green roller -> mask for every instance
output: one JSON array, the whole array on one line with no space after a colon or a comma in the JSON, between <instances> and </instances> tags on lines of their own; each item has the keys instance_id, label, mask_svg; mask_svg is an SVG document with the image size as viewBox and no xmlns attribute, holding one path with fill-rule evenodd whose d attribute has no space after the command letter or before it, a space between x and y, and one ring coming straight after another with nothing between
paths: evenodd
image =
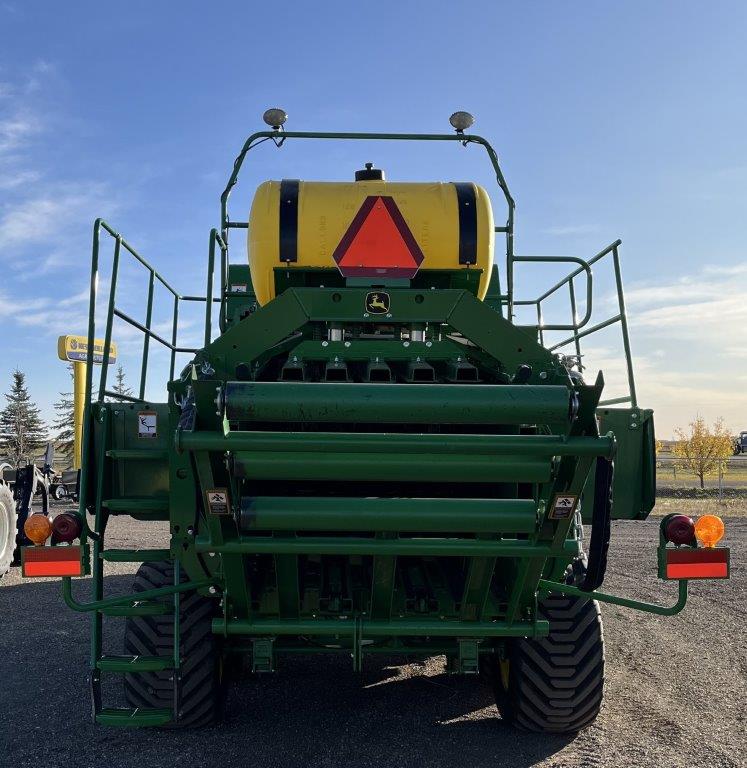
<instances>
[{"instance_id":1,"label":"green roller","mask_svg":"<svg viewBox=\"0 0 747 768\"><path fill-rule=\"evenodd\" d=\"M532 499L440 499L398 498L288 497L242 498L240 517L241 528L245 531L261 530L296 531L376 531L518 533L531 533L537 528L537 505Z\"/></svg>"},{"instance_id":2,"label":"green roller","mask_svg":"<svg viewBox=\"0 0 747 768\"><path fill-rule=\"evenodd\" d=\"M549 481L551 474L551 462L545 458L452 454L410 454L403 456L374 453L339 453L303 452L281 453L237 451L234 455L234 469L237 477L258 480L358 481L491 483L512 482L536 483Z\"/></svg>"},{"instance_id":3,"label":"green roller","mask_svg":"<svg viewBox=\"0 0 747 768\"><path fill-rule=\"evenodd\" d=\"M341 422L443 424L505 424L510 425L567 423L572 415L572 392L565 386L506 385L502 386L442 384L401 384L394 387L388 384L347 384L268 382L228 382L225 387L225 410L228 421L267 422Z\"/></svg>"}]
</instances>

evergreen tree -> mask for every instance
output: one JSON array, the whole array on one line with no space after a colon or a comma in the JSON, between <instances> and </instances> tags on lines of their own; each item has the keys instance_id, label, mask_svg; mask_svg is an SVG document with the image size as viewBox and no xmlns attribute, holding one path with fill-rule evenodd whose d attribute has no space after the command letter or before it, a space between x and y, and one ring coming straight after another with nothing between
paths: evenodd
<instances>
[{"instance_id":1,"label":"evergreen tree","mask_svg":"<svg viewBox=\"0 0 747 768\"><path fill-rule=\"evenodd\" d=\"M4 395L8 405L0 412L0 453L6 456L11 463L18 465L21 461L32 460L35 454L46 442L46 426L41 417L39 409L29 396L25 381L25 374L16 369L13 373L13 382L10 392Z\"/></svg>"},{"instance_id":2,"label":"evergreen tree","mask_svg":"<svg viewBox=\"0 0 747 768\"><path fill-rule=\"evenodd\" d=\"M74 407L73 396L71 392L60 393L59 399L54 405L56 414L53 426L57 443L57 451L72 463L74 451ZM73 377L72 363L69 367L70 376Z\"/></svg>"},{"instance_id":3,"label":"evergreen tree","mask_svg":"<svg viewBox=\"0 0 747 768\"><path fill-rule=\"evenodd\" d=\"M119 394L128 396L132 396L132 389L125 384L126 376L124 370L121 364L118 365L115 377L115 383L113 387L113 391Z\"/></svg>"}]
</instances>

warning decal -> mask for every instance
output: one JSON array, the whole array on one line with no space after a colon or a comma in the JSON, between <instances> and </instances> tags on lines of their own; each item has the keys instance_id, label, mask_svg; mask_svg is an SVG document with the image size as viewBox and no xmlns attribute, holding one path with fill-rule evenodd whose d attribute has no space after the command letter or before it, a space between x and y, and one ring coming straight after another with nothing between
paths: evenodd
<instances>
[{"instance_id":1,"label":"warning decal","mask_svg":"<svg viewBox=\"0 0 747 768\"><path fill-rule=\"evenodd\" d=\"M389 277L412 278L417 272L424 259L424 255L395 202L391 196L367 196L334 252L333 258L344 277Z\"/></svg>"},{"instance_id":2,"label":"warning decal","mask_svg":"<svg viewBox=\"0 0 747 768\"><path fill-rule=\"evenodd\" d=\"M574 514L578 497L575 495L556 495L553 501L552 507L549 516L552 519L560 520L569 518Z\"/></svg>"},{"instance_id":3,"label":"warning decal","mask_svg":"<svg viewBox=\"0 0 747 768\"><path fill-rule=\"evenodd\" d=\"M157 437L157 413L152 411L140 411L138 414L138 437L152 439Z\"/></svg>"},{"instance_id":4,"label":"warning decal","mask_svg":"<svg viewBox=\"0 0 747 768\"><path fill-rule=\"evenodd\" d=\"M230 511L229 506L227 489L223 488L211 489L206 491L208 509L211 514L218 515L228 515Z\"/></svg>"}]
</instances>

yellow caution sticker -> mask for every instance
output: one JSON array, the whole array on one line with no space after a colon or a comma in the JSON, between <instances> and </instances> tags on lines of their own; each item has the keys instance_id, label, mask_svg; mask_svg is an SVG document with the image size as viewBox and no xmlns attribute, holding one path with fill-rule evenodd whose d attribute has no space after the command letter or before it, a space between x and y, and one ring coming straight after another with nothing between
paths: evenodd
<instances>
[{"instance_id":1,"label":"yellow caution sticker","mask_svg":"<svg viewBox=\"0 0 747 768\"><path fill-rule=\"evenodd\" d=\"M228 491L224 488L219 488L215 489L210 489L206 491L207 504L209 512L214 515L226 515L230 514L230 507L228 499Z\"/></svg>"},{"instance_id":2,"label":"yellow caution sticker","mask_svg":"<svg viewBox=\"0 0 747 768\"><path fill-rule=\"evenodd\" d=\"M550 519L562 520L571 518L575 512L578 496L566 494L558 494L554 497L549 516Z\"/></svg>"}]
</instances>

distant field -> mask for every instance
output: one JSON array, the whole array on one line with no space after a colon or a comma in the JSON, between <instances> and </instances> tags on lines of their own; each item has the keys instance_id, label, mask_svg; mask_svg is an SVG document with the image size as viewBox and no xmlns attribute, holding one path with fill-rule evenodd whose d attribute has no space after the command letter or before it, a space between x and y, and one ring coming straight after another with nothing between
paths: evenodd
<instances>
[{"instance_id":1,"label":"distant field","mask_svg":"<svg viewBox=\"0 0 747 768\"><path fill-rule=\"evenodd\" d=\"M716 497L699 498L677 497L666 497L658 496L655 507L652 514L662 516L672 513L680 513L692 516L699 516L705 514L714 514L724 517L747 517L747 496L729 498L725 498L721 501Z\"/></svg>"},{"instance_id":2,"label":"distant field","mask_svg":"<svg viewBox=\"0 0 747 768\"><path fill-rule=\"evenodd\" d=\"M685 471L678 467L675 459L661 455L657 461L657 488L663 488L682 489L699 487L699 480L693 473ZM722 488L747 489L747 456L739 456L724 462L724 469L722 479ZM718 473L704 479L706 488L719 488L719 483Z\"/></svg>"}]
</instances>

